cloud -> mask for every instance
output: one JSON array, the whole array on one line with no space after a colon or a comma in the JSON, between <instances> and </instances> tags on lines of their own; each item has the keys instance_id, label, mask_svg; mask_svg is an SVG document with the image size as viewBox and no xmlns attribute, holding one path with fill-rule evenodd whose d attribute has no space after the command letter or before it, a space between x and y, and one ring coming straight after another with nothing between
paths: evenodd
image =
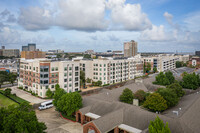
<instances>
[{"instance_id":1,"label":"cloud","mask_svg":"<svg viewBox=\"0 0 200 133\"><path fill-rule=\"evenodd\" d=\"M105 7L104 0L66 0L60 0L59 3L60 13L58 14L56 24L64 28L65 29L70 29L79 30L88 31L105 30L107 26L107 22L104 18L105 12Z\"/></svg>"},{"instance_id":2,"label":"cloud","mask_svg":"<svg viewBox=\"0 0 200 133\"><path fill-rule=\"evenodd\" d=\"M118 39L114 34L109 34L108 37L109 40L112 41L120 41L119 37Z\"/></svg>"},{"instance_id":3,"label":"cloud","mask_svg":"<svg viewBox=\"0 0 200 133\"><path fill-rule=\"evenodd\" d=\"M168 13L169 12L165 12L163 15L167 21L170 25L173 25L172 18L173 20L173 15Z\"/></svg>"},{"instance_id":4,"label":"cloud","mask_svg":"<svg viewBox=\"0 0 200 133\"><path fill-rule=\"evenodd\" d=\"M136 31L141 31L146 29L150 29L152 26L152 25L146 14L142 12L142 10L140 4L127 4L126 5L125 0L119 0L115 1L113 0L109 0L107 4L108 9L112 10L111 11L111 18L113 25L111 29L125 30Z\"/></svg>"},{"instance_id":5,"label":"cloud","mask_svg":"<svg viewBox=\"0 0 200 133\"><path fill-rule=\"evenodd\" d=\"M7 17L8 14L9 16L10 12L6 9L0 13L0 15L3 19Z\"/></svg>"},{"instance_id":6,"label":"cloud","mask_svg":"<svg viewBox=\"0 0 200 133\"><path fill-rule=\"evenodd\" d=\"M166 41L170 41L175 40L175 39L172 33L168 32L166 32L164 27L163 25L157 26L153 25L153 28L149 30L149 29L146 30L142 32L140 36L140 40L145 41L161 41L159 42Z\"/></svg>"},{"instance_id":7,"label":"cloud","mask_svg":"<svg viewBox=\"0 0 200 133\"><path fill-rule=\"evenodd\" d=\"M20 10L20 14L18 19L18 23L27 30L34 30L32 31L39 30L46 30L50 28L51 25L52 27L53 22L53 18L52 18L50 13L49 10L46 10L42 8L38 7L31 7L27 8L21 8Z\"/></svg>"}]
</instances>

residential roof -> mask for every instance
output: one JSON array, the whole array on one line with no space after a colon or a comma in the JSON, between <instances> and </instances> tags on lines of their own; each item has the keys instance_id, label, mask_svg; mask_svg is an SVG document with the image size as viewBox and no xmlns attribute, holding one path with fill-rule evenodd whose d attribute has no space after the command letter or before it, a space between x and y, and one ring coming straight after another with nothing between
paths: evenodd
<instances>
[{"instance_id":1,"label":"residential roof","mask_svg":"<svg viewBox=\"0 0 200 133\"><path fill-rule=\"evenodd\" d=\"M150 121L153 121L158 115L164 122L168 122L171 132L178 133L188 133L188 132L192 133L199 132L200 128L199 124L200 122L200 112L199 114L200 106L200 96L191 106L187 106L187 108L185 112L183 112L181 116L177 117L171 117L167 115L163 115L154 113L141 108L141 107L119 102L119 97L124 89L128 88L135 92L140 89L147 91L146 87L141 83L132 83L134 84L126 85L126 86L111 90L90 96L86 97L83 97L83 108L79 110L84 114L91 113L102 117L100 117L92 121L96 126L102 133L107 132L122 124L126 125L127 130L132 130L132 128L139 130L145 131L145 133L149 125Z\"/></svg>"}]
</instances>

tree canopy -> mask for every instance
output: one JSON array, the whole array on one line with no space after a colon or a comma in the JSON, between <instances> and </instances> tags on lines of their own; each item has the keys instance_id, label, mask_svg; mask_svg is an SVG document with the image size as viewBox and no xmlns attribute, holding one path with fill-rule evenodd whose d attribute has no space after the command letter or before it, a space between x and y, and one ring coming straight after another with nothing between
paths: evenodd
<instances>
[{"instance_id":1,"label":"tree canopy","mask_svg":"<svg viewBox=\"0 0 200 133\"><path fill-rule=\"evenodd\" d=\"M194 73L190 74L184 73L181 84L182 87L184 88L196 90L200 85L200 79L199 75Z\"/></svg>"},{"instance_id":2,"label":"tree canopy","mask_svg":"<svg viewBox=\"0 0 200 133\"><path fill-rule=\"evenodd\" d=\"M150 121L149 128L148 126L149 132L150 133L171 133L170 128L168 126L168 122L166 122L166 126L161 119L157 116L154 121Z\"/></svg>"},{"instance_id":3,"label":"tree canopy","mask_svg":"<svg viewBox=\"0 0 200 133\"><path fill-rule=\"evenodd\" d=\"M143 105L144 107L149 109L153 111L160 111L158 112L163 111L168 108L167 103L167 102L160 94L156 93L153 93L149 95Z\"/></svg>"},{"instance_id":4,"label":"tree canopy","mask_svg":"<svg viewBox=\"0 0 200 133\"><path fill-rule=\"evenodd\" d=\"M56 108L57 108L57 103L58 101L62 96L63 95L67 92L64 91L64 89L60 88L58 84L55 88L56 89L53 97L54 98L53 103Z\"/></svg>"},{"instance_id":5,"label":"tree canopy","mask_svg":"<svg viewBox=\"0 0 200 133\"><path fill-rule=\"evenodd\" d=\"M46 128L46 126L44 123L40 122L38 122L38 120L36 116L35 112L32 107L28 104L27 103L23 103L18 106L10 106L7 108L3 108L5 107L0 108L0 132L11 133L19 132L20 133L43 133Z\"/></svg>"},{"instance_id":6,"label":"tree canopy","mask_svg":"<svg viewBox=\"0 0 200 133\"><path fill-rule=\"evenodd\" d=\"M135 92L134 95L134 99L138 99L140 103L141 102L145 102L144 101L147 95L147 93L142 90L139 90Z\"/></svg>"},{"instance_id":7,"label":"tree canopy","mask_svg":"<svg viewBox=\"0 0 200 133\"><path fill-rule=\"evenodd\" d=\"M12 85L14 82L17 78L17 74L13 73L9 73L5 71L0 71L0 89L2 84L3 85L4 82L10 82Z\"/></svg>"},{"instance_id":8,"label":"tree canopy","mask_svg":"<svg viewBox=\"0 0 200 133\"><path fill-rule=\"evenodd\" d=\"M48 88L47 93L46 91L46 96L49 98L53 98L54 93Z\"/></svg>"},{"instance_id":9,"label":"tree canopy","mask_svg":"<svg viewBox=\"0 0 200 133\"><path fill-rule=\"evenodd\" d=\"M178 104L179 98L176 94L177 93L171 90L173 89L163 88L159 88L156 92L160 94L166 101L167 102L167 106L169 107L176 106L174 105Z\"/></svg>"},{"instance_id":10,"label":"tree canopy","mask_svg":"<svg viewBox=\"0 0 200 133\"><path fill-rule=\"evenodd\" d=\"M133 103L133 93L130 89L126 88L122 91L124 92L120 95L120 101L123 102L131 104Z\"/></svg>"},{"instance_id":11,"label":"tree canopy","mask_svg":"<svg viewBox=\"0 0 200 133\"><path fill-rule=\"evenodd\" d=\"M185 93L182 88L182 86L178 83L174 83L172 84L167 86L167 88L168 88L175 92L176 94L179 98L183 96Z\"/></svg>"},{"instance_id":12,"label":"tree canopy","mask_svg":"<svg viewBox=\"0 0 200 133\"><path fill-rule=\"evenodd\" d=\"M73 113L80 109L82 106L82 100L81 96L78 92L75 92L71 93L67 93L65 94L58 100L57 105L58 110L64 113L68 116L71 116L72 114Z\"/></svg>"},{"instance_id":13,"label":"tree canopy","mask_svg":"<svg viewBox=\"0 0 200 133\"><path fill-rule=\"evenodd\" d=\"M169 71L164 74L163 72L161 72L156 76L155 81L156 82L152 82L155 84L164 85L169 85L173 83L174 83L175 79L172 73L172 72Z\"/></svg>"}]
</instances>

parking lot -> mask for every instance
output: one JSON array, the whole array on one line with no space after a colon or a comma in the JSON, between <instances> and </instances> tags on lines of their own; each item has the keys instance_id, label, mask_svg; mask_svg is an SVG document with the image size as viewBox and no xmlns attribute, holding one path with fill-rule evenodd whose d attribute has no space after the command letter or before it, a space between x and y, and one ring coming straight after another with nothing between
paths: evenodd
<instances>
[{"instance_id":1,"label":"parking lot","mask_svg":"<svg viewBox=\"0 0 200 133\"><path fill-rule=\"evenodd\" d=\"M36 110L36 114L39 121L44 122L45 122L46 126L47 126L47 130L45 130L49 133L81 133L83 132L83 128L81 124L74 122L69 121L62 118L60 116L59 112L55 111L55 107L52 108L40 111L38 110Z\"/></svg>"}]
</instances>

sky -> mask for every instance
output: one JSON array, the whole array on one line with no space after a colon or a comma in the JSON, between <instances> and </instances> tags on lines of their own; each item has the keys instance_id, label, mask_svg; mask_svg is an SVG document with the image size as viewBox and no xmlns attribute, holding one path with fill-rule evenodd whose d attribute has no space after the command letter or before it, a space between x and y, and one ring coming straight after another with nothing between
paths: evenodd
<instances>
[{"instance_id":1,"label":"sky","mask_svg":"<svg viewBox=\"0 0 200 133\"><path fill-rule=\"evenodd\" d=\"M55 49L61 49L67 52L80 52L92 49L97 52L103 52L109 50L123 50L123 43L129 41L134 40L138 42L138 52L193 52L200 49L200 0L0 0L0 45L3 45L10 49L12 48L16 48L21 50L21 46L26 45L29 43L36 43L38 49L42 49L44 51Z\"/></svg>"}]
</instances>

